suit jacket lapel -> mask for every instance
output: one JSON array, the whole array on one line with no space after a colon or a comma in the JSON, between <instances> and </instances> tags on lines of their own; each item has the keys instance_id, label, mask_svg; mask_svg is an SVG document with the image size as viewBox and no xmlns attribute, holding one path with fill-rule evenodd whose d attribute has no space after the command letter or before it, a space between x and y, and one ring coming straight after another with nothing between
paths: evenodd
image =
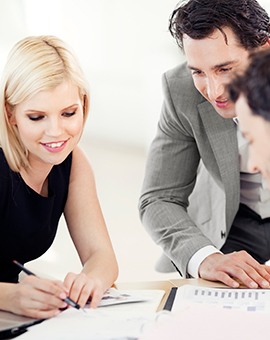
<instances>
[{"instance_id":1,"label":"suit jacket lapel","mask_svg":"<svg viewBox=\"0 0 270 340\"><path fill-rule=\"evenodd\" d=\"M239 162L238 145L235 124L232 119L226 119L222 117L217 113L209 102L205 102L198 105L198 107L205 130L217 162L223 184L226 197L226 222L227 228L230 228L239 205L240 189L240 173Z\"/></svg>"}]
</instances>

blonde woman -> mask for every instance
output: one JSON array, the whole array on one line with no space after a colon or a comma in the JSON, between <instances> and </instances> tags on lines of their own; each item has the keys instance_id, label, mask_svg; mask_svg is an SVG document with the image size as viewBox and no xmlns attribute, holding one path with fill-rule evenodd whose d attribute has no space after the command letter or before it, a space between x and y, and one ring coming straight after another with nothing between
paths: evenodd
<instances>
[{"instance_id":1,"label":"blonde woman","mask_svg":"<svg viewBox=\"0 0 270 340\"><path fill-rule=\"evenodd\" d=\"M59 313L59 309L68 305L62 300L68 297L82 306L91 298L90 308L96 307L104 291L112 285L118 274L118 267L97 197L93 172L86 156L78 145L89 110L89 90L87 82L72 50L61 40L52 36L27 37L16 44L11 51L2 74L0 86L0 232L0 309L36 318L49 318ZM63 212L69 231L84 268L80 274L68 273L63 282L46 280L29 275L18 284L19 269L13 264L13 260L25 263L42 255L52 244L60 217Z\"/></svg>"}]
</instances>

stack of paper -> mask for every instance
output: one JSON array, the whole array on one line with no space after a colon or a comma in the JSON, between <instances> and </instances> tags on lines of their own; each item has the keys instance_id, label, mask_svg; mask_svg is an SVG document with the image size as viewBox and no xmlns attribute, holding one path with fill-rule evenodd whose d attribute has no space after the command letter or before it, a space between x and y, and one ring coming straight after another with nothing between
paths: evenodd
<instances>
[{"instance_id":1,"label":"stack of paper","mask_svg":"<svg viewBox=\"0 0 270 340\"><path fill-rule=\"evenodd\" d=\"M175 340L181 340L185 338L192 340L226 340L230 339L243 340L269 340L270 298L270 290L258 289L253 290L249 289L211 288L190 285L186 285L179 288L173 288L173 292L176 292L173 303L171 315L167 318L156 322L139 340L162 340L166 339Z\"/></svg>"}]
</instances>

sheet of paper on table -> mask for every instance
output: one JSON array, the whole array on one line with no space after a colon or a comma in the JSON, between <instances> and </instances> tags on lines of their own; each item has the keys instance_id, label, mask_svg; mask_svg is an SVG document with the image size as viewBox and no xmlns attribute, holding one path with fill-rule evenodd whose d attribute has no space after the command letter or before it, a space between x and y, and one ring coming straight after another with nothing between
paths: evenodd
<instances>
[{"instance_id":1,"label":"sheet of paper on table","mask_svg":"<svg viewBox=\"0 0 270 340\"><path fill-rule=\"evenodd\" d=\"M122 290L120 291L113 288L110 288L104 295L102 299L99 304L98 308L106 307L111 310L120 311L134 311L138 310L139 311L143 310L145 312L155 312L157 309L165 293L163 290L125 290L127 291ZM111 297L108 299L107 297Z\"/></svg>"},{"instance_id":2,"label":"sheet of paper on table","mask_svg":"<svg viewBox=\"0 0 270 340\"><path fill-rule=\"evenodd\" d=\"M45 321L38 325L29 329L26 333L18 337L19 340L92 340L131 339L137 339L142 333L144 325L155 320L157 312L155 312L165 292L161 290L140 290L136 291L118 291L118 294L126 294L130 296L140 297L140 301L144 298L144 302L126 303L97 308L96 310L85 308L85 312L70 308L55 317Z\"/></svg>"},{"instance_id":3,"label":"sheet of paper on table","mask_svg":"<svg viewBox=\"0 0 270 340\"><path fill-rule=\"evenodd\" d=\"M194 303L210 305L227 309L240 310L252 312L270 312L270 289L243 289L221 288L210 288L198 286L186 285L178 288L174 300L172 311L175 311L187 304Z\"/></svg>"}]
</instances>

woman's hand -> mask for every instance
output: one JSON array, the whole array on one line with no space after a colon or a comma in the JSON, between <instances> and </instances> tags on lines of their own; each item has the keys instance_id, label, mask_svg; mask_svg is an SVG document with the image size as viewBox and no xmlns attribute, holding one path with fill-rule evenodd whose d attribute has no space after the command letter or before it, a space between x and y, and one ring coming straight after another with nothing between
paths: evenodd
<instances>
[{"instance_id":1,"label":"woman's hand","mask_svg":"<svg viewBox=\"0 0 270 340\"><path fill-rule=\"evenodd\" d=\"M68 305L63 301L68 295L68 291L62 282L43 279L30 275L26 277L18 284L10 284L6 295L8 299L7 304L8 310L16 314L22 315L34 318L50 318L60 313L59 308L64 308Z\"/></svg>"},{"instance_id":2,"label":"woman's hand","mask_svg":"<svg viewBox=\"0 0 270 340\"><path fill-rule=\"evenodd\" d=\"M84 307L87 301L91 298L90 308L96 308L103 295L104 291L101 281L97 279L92 279L83 273L77 274L72 273L68 273L64 281L65 286L69 289L69 297L78 304L82 307Z\"/></svg>"}]
</instances>

